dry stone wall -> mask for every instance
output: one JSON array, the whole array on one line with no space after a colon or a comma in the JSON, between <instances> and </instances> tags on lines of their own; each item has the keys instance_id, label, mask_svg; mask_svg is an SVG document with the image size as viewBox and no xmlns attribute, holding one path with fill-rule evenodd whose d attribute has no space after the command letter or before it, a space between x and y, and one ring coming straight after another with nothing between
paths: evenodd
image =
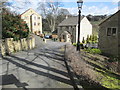
<instances>
[{"instance_id":1,"label":"dry stone wall","mask_svg":"<svg viewBox=\"0 0 120 90\"><path fill-rule=\"evenodd\" d=\"M7 54L10 54L14 52L18 52L18 51L31 49L35 48L35 38L34 37L30 37L28 38L24 38L17 41L13 41L13 38L7 38L2 42L0 46L1 48L1 53L3 56Z\"/></svg>"}]
</instances>

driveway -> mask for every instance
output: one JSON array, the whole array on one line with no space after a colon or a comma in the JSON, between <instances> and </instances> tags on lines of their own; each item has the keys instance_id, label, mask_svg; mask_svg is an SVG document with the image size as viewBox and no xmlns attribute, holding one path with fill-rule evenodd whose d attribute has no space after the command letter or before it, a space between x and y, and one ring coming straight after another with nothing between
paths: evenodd
<instances>
[{"instance_id":1,"label":"driveway","mask_svg":"<svg viewBox=\"0 0 120 90\"><path fill-rule=\"evenodd\" d=\"M64 50L62 47L67 43L58 42L54 42L50 40L47 40L47 43L43 42L41 38L37 36L35 36L36 40L36 48L32 50L25 51L21 51L13 54L9 56L5 56L2 61L2 69L3 85L2 83L3 88L73 88L72 83L69 77L64 60Z\"/></svg>"}]
</instances>

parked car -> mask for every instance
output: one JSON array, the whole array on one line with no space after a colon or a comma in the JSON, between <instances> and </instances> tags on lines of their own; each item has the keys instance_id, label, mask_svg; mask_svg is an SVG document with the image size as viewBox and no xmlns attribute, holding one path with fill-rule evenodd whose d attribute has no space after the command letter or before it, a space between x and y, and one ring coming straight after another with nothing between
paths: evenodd
<instances>
[{"instance_id":1,"label":"parked car","mask_svg":"<svg viewBox=\"0 0 120 90\"><path fill-rule=\"evenodd\" d=\"M47 35L43 38L49 39L50 37L50 35Z\"/></svg>"}]
</instances>

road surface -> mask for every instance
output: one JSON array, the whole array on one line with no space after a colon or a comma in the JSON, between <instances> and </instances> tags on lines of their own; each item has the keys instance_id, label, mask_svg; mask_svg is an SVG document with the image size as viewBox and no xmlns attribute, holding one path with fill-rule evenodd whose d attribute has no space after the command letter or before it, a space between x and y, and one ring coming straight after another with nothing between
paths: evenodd
<instances>
[{"instance_id":1,"label":"road surface","mask_svg":"<svg viewBox=\"0 0 120 90\"><path fill-rule=\"evenodd\" d=\"M64 51L61 47L65 45L67 43L58 42L54 42L51 40L47 40L47 43L43 42L41 38L37 36L35 36L36 42L36 48L32 50L25 51L21 51L13 54L9 56L5 56L2 61L2 69L3 84L2 87L5 88L73 88L72 83L72 82L69 77L64 60Z\"/></svg>"}]
</instances>

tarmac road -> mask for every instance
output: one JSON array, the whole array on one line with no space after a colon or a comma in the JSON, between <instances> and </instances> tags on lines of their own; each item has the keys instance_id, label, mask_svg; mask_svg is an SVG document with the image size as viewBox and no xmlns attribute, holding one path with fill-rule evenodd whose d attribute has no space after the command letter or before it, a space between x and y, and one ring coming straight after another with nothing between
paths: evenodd
<instances>
[{"instance_id":1,"label":"tarmac road","mask_svg":"<svg viewBox=\"0 0 120 90\"><path fill-rule=\"evenodd\" d=\"M32 50L25 51L21 51L13 54L9 56L5 56L2 61L2 68L3 82L2 87L5 88L73 88L72 83L69 77L64 60L64 51L61 47L65 45L66 43L59 42L55 42L51 40L47 40L45 44L40 37L36 36L35 36L36 42L36 48Z\"/></svg>"}]
</instances>

